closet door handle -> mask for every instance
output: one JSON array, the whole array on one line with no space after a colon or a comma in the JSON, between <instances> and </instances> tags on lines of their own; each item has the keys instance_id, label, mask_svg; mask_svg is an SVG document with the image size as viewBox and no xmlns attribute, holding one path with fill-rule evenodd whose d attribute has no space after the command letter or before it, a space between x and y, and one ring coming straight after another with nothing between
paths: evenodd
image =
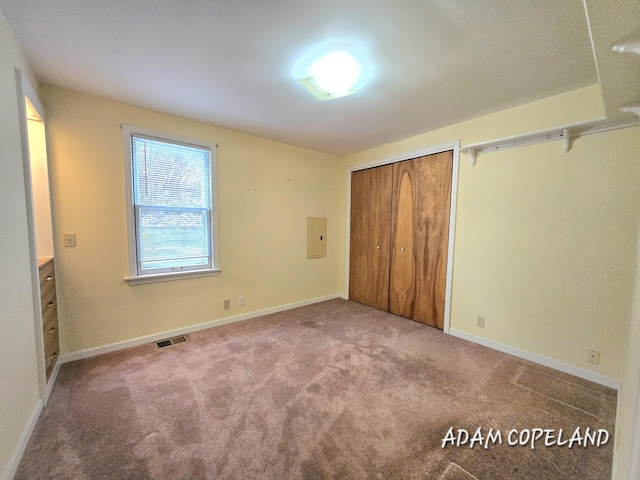
<instances>
[{"instance_id":1,"label":"closet door handle","mask_svg":"<svg viewBox=\"0 0 640 480\"><path fill-rule=\"evenodd\" d=\"M380 250L381 247L379 245L375 247L377 248L375 249Z\"/></svg>"},{"instance_id":2,"label":"closet door handle","mask_svg":"<svg viewBox=\"0 0 640 480\"><path fill-rule=\"evenodd\" d=\"M47 308L50 308L54 306L54 302L52 301L47 304Z\"/></svg>"},{"instance_id":3,"label":"closet door handle","mask_svg":"<svg viewBox=\"0 0 640 480\"><path fill-rule=\"evenodd\" d=\"M55 333L57 329L56 327L52 327L49 331L48 333L51 335L51 334Z\"/></svg>"},{"instance_id":4,"label":"closet door handle","mask_svg":"<svg viewBox=\"0 0 640 480\"><path fill-rule=\"evenodd\" d=\"M405 247L401 247L400 250L400 251L404 252L405 251Z\"/></svg>"},{"instance_id":5,"label":"closet door handle","mask_svg":"<svg viewBox=\"0 0 640 480\"><path fill-rule=\"evenodd\" d=\"M54 278L51 275L49 277L48 275L45 279L46 282L48 282L52 280Z\"/></svg>"}]
</instances>

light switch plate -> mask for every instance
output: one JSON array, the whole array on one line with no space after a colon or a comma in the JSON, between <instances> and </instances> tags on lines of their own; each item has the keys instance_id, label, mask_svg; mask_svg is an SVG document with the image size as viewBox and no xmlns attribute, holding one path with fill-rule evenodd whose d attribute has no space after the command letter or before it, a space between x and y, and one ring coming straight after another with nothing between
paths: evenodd
<instances>
[{"instance_id":1,"label":"light switch plate","mask_svg":"<svg viewBox=\"0 0 640 480\"><path fill-rule=\"evenodd\" d=\"M67 247L76 247L76 234L74 233L64 233L63 236L64 246Z\"/></svg>"}]
</instances>

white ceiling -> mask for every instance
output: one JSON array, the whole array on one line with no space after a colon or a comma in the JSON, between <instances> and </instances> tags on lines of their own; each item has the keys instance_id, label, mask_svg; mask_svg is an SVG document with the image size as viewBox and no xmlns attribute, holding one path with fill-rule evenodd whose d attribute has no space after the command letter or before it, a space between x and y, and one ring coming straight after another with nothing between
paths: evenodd
<instances>
[{"instance_id":1,"label":"white ceiling","mask_svg":"<svg viewBox=\"0 0 640 480\"><path fill-rule=\"evenodd\" d=\"M634 61L611 57L611 38L629 36L639 26L638 0L587 0L589 20L582 0L325 0L321 3L301 0L99 0L0 0L0 10L6 17L40 81L324 152L347 155L512 106L602 81L605 100L632 101L640 92L640 66L627 66ZM304 57L328 44L353 46L371 66L371 79L358 94L330 101L318 102L295 80ZM619 74L631 77L617 86ZM618 18L610 20L612 8Z\"/></svg>"}]
</instances>

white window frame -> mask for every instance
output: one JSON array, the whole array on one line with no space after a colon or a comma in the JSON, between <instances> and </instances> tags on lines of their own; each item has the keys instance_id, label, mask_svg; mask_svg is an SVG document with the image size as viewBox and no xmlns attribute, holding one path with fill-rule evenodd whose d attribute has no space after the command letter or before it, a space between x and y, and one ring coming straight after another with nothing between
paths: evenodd
<instances>
[{"instance_id":1,"label":"white window frame","mask_svg":"<svg viewBox=\"0 0 640 480\"><path fill-rule=\"evenodd\" d=\"M216 155L217 145L209 142L178 136L143 128L127 125L122 125L124 155L127 234L129 275L124 278L129 285L134 285L206 276L219 275L221 271L218 263L217 208L217 168ZM211 177L210 238L212 254L211 259L211 265L201 269L194 269L146 274L138 272L138 254L136 228L136 219L134 199L133 180L132 136L138 136L156 139L160 141L210 150Z\"/></svg>"}]
</instances>

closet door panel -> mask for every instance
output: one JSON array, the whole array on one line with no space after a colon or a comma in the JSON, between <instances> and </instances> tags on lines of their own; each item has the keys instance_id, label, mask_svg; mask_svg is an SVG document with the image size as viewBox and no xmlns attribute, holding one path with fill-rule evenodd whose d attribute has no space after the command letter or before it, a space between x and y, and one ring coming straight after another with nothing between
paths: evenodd
<instances>
[{"instance_id":1,"label":"closet door panel","mask_svg":"<svg viewBox=\"0 0 640 480\"><path fill-rule=\"evenodd\" d=\"M389 303L389 282L391 219L391 198L393 169L392 164L370 169L369 220L370 218L369 237L368 271L369 275L369 305L382 310L387 310Z\"/></svg>"},{"instance_id":2,"label":"closet door panel","mask_svg":"<svg viewBox=\"0 0 640 480\"><path fill-rule=\"evenodd\" d=\"M351 198L350 265L350 299L442 329L444 325L444 315L451 187L453 152L449 151L352 173Z\"/></svg>"},{"instance_id":3,"label":"closet door panel","mask_svg":"<svg viewBox=\"0 0 640 480\"><path fill-rule=\"evenodd\" d=\"M419 190L419 162L415 159L393 164L392 222L389 303L389 312L413 319L416 297L416 254L417 240L416 236L419 211L417 201L417 197Z\"/></svg>"},{"instance_id":4,"label":"closet door panel","mask_svg":"<svg viewBox=\"0 0 640 480\"><path fill-rule=\"evenodd\" d=\"M449 226L451 191L451 181L453 157L452 151L419 158L419 193L418 197L419 217L416 256L418 288L416 294L417 299L413 319L440 329L444 328L444 315Z\"/></svg>"},{"instance_id":5,"label":"closet door panel","mask_svg":"<svg viewBox=\"0 0 640 480\"><path fill-rule=\"evenodd\" d=\"M350 254L349 299L369 305L368 271L369 267L368 253L369 249L369 231L370 175L368 170L352 172L351 183L351 204L350 227Z\"/></svg>"}]
</instances>

